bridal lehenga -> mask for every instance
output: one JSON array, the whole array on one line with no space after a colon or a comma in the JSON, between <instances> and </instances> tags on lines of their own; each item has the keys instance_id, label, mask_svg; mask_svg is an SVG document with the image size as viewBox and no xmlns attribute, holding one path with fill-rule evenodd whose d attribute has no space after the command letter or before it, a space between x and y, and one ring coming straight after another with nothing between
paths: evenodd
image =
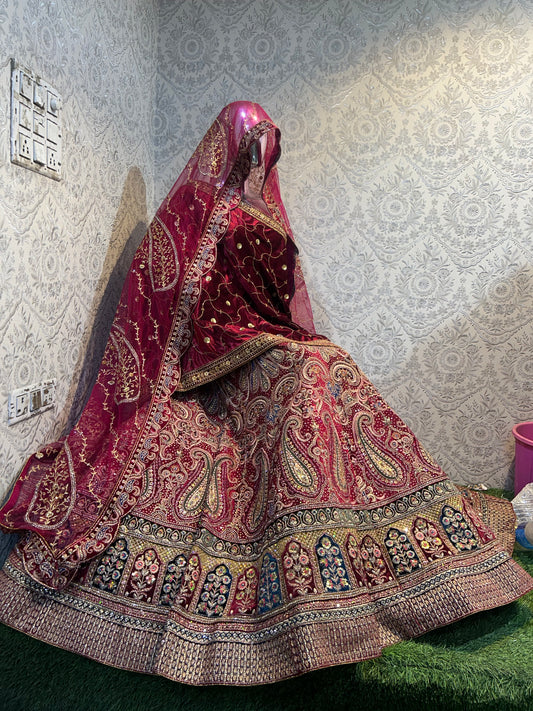
<instances>
[{"instance_id":1,"label":"bridal lehenga","mask_svg":"<svg viewBox=\"0 0 533 711\"><path fill-rule=\"evenodd\" d=\"M489 608L508 603L532 589L533 581L511 558L514 518L508 503L454 485L346 353L314 331L309 302L277 179L280 133L259 105L240 101L222 110L158 211L131 265L94 388L78 423L63 440L43 446L27 461L0 515L0 525L23 533L0 575L0 620L34 637L114 666L161 675L190 684L256 684L272 682L325 666L359 661L379 655L384 647Z\"/></svg>"}]
</instances>

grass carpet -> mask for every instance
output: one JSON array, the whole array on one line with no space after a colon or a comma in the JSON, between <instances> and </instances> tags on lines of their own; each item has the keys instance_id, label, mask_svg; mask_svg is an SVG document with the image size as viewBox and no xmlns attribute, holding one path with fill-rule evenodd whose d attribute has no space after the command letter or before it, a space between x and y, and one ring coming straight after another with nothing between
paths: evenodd
<instances>
[{"instance_id":1,"label":"grass carpet","mask_svg":"<svg viewBox=\"0 0 533 711\"><path fill-rule=\"evenodd\" d=\"M411 641L403 642L387 649L380 658L360 663L321 670L287 681L259 687L191 687L159 678L114 669L37 641L0 624L0 709L7 711L131 711L143 709L154 711L255 711L261 709L282 709L286 711L315 711L332 708L337 711L362 709L368 711L528 711L533 708L533 592L518 601L499 609L481 613ZM533 575L533 554L516 552L515 557L529 573Z\"/></svg>"}]
</instances>

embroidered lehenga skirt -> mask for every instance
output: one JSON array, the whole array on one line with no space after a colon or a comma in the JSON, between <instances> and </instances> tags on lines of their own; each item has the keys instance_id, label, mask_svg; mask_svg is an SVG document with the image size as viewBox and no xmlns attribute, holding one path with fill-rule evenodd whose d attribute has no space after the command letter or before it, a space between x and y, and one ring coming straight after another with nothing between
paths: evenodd
<instances>
[{"instance_id":1,"label":"embroidered lehenga skirt","mask_svg":"<svg viewBox=\"0 0 533 711\"><path fill-rule=\"evenodd\" d=\"M48 589L27 576L15 547L0 575L0 616L3 621L35 637L111 665L156 674L191 684L254 684L271 682L329 665L354 662L379 655L383 647L443 625L480 610L508 603L531 589L531 579L511 558L513 515L503 502L460 490L450 482L413 435L344 352L329 343L288 343L275 347L239 369L200 389L178 395L172 400L173 417L160 433L146 476L144 491L134 510L123 519L119 535L103 554L82 566L73 582L61 592Z\"/></svg>"}]
</instances>

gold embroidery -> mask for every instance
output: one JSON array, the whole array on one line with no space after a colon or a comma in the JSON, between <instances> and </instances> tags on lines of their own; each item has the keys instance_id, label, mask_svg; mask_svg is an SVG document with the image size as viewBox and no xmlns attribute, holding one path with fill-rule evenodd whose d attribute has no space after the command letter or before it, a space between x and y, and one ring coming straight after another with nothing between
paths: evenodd
<instances>
[{"instance_id":1,"label":"gold embroidery","mask_svg":"<svg viewBox=\"0 0 533 711\"><path fill-rule=\"evenodd\" d=\"M31 502L24 516L25 521L31 525L44 530L53 530L63 525L69 516L74 505L76 493L76 482L73 469L72 456L66 441L63 450L47 473L38 483Z\"/></svg>"},{"instance_id":2,"label":"gold embroidery","mask_svg":"<svg viewBox=\"0 0 533 711\"><path fill-rule=\"evenodd\" d=\"M245 212L261 221L282 235L286 237L287 233L281 224L275 219L267 215L267 214L251 205L243 199L241 199L240 208Z\"/></svg>"}]
</instances>

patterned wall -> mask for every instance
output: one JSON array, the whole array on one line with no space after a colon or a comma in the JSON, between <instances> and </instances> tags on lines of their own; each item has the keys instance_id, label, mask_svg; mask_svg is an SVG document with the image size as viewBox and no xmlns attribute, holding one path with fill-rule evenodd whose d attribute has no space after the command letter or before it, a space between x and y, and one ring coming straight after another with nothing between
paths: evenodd
<instances>
[{"instance_id":1,"label":"patterned wall","mask_svg":"<svg viewBox=\"0 0 533 711\"><path fill-rule=\"evenodd\" d=\"M529 194L533 177L533 0L264 0L221 2L214 0L161 1L160 6L158 89L155 123L157 199L162 199L212 119L227 102L244 97L259 101L282 128L283 148L280 170L284 199L299 243L320 331L347 349L456 481L509 485L514 446L511 431L514 422L533 418L533 209Z\"/></svg>"},{"instance_id":2,"label":"patterned wall","mask_svg":"<svg viewBox=\"0 0 533 711\"><path fill-rule=\"evenodd\" d=\"M60 435L68 420L75 416L95 370L131 252L153 210L153 141L151 130L156 83L157 4L143 0L60 0L0 0L0 315L0 497L5 493L27 454ZM10 56L16 59L56 88L63 97L63 181L59 183L9 163ZM7 393L13 388L26 385L55 376L58 382L56 409L7 428Z\"/></svg>"},{"instance_id":3,"label":"patterned wall","mask_svg":"<svg viewBox=\"0 0 533 711\"><path fill-rule=\"evenodd\" d=\"M128 262L146 223L218 111L231 100L249 98L259 101L281 126L284 150L280 166L284 198L301 250L319 329L350 352L456 481L508 484L513 452L512 423L533 417L533 209L528 193L533 176L533 0L326 0L60 0L0 0L0 392L0 412L6 412L8 391L54 375L59 380L56 409L9 428L0 416L0 495L6 490L27 453L58 435L75 417L95 371ZM41 75L64 95L64 180L60 184L9 164L9 58L13 56Z\"/></svg>"}]
</instances>

